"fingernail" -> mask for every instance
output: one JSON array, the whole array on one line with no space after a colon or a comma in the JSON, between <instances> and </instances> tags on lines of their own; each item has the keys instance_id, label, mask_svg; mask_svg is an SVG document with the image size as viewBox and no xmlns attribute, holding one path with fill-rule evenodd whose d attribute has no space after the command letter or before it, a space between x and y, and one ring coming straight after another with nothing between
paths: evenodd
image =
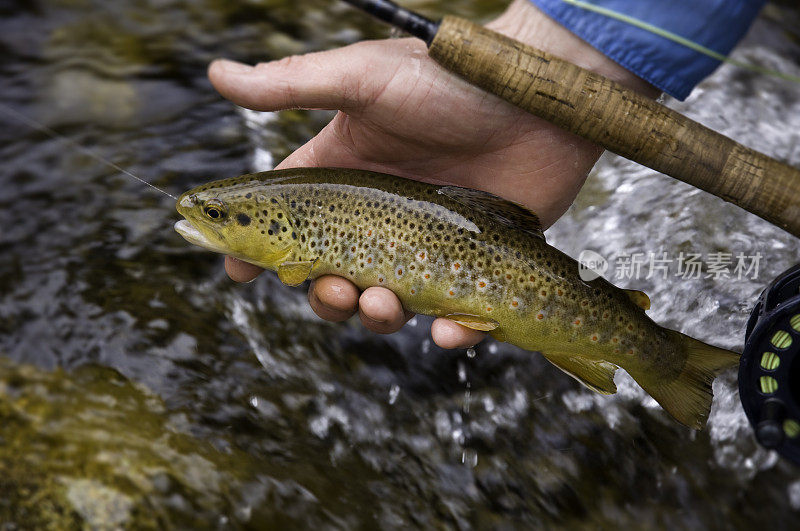
<instances>
[{"instance_id":1,"label":"fingernail","mask_svg":"<svg viewBox=\"0 0 800 531\"><path fill-rule=\"evenodd\" d=\"M309 289L309 293L310 297L314 299L314 302L327 309L333 311L337 312L350 311L355 311L358 306L354 305L350 308L343 308L333 305L327 303L317 294L314 282L313 281Z\"/></svg>"},{"instance_id":2,"label":"fingernail","mask_svg":"<svg viewBox=\"0 0 800 531\"><path fill-rule=\"evenodd\" d=\"M390 322L387 320L378 320L371 317L365 314L363 314L366 319L367 320L372 323L377 324L386 324Z\"/></svg>"},{"instance_id":3,"label":"fingernail","mask_svg":"<svg viewBox=\"0 0 800 531\"><path fill-rule=\"evenodd\" d=\"M239 62L226 59L218 59L214 62L226 73L233 74L247 74L254 70L252 66Z\"/></svg>"}]
</instances>

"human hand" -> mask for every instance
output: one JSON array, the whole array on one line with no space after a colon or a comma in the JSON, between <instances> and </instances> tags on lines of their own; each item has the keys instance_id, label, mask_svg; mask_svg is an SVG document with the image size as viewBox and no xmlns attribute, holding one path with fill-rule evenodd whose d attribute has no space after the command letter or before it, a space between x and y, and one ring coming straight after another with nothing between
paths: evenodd
<instances>
[{"instance_id":1,"label":"human hand","mask_svg":"<svg viewBox=\"0 0 800 531\"><path fill-rule=\"evenodd\" d=\"M398 175L429 182L481 189L531 208L547 228L569 207L603 149L533 116L469 84L444 70L429 58L424 43L416 38L362 42L336 50L291 57L253 67L229 61L214 61L208 74L217 91L235 103L254 110L273 111L292 108L340 110L322 131L279 164L277 168L312 166L352 167ZM489 27L651 95L654 89L544 15L527 0L517 0ZM361 293L351 282L339 277L327 276L316 279L309 290L309 302L316 313L325 320L342 321L357 312L366 327L378 333L392 333L400 328L413 314L404 311L398 298L386 288L372 287ZM442 318L435 320L430 331L435 342L443 348L467 347L478 343L484 335ZM225 267L232 280L251 281L262 269L228 256Z\"/></svg>"}]
</instances>

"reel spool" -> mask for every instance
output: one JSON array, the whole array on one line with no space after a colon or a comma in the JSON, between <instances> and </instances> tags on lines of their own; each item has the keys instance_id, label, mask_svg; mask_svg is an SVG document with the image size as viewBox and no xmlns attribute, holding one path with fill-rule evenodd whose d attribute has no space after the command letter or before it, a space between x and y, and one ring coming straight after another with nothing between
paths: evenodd
<instances>
[{"instance_id":1,"label":"reel spool","mask_svg":"<svg viewBox=\"0 0 800 531\"><path fill-rule=\"evenodd\" d=\"M748 321L744 348L739 367L739 385L740 399L759 443L766 448L776 450L780 455L800 466L800 263L775 279L762 293Z\"/></svg>"}]
</instances>

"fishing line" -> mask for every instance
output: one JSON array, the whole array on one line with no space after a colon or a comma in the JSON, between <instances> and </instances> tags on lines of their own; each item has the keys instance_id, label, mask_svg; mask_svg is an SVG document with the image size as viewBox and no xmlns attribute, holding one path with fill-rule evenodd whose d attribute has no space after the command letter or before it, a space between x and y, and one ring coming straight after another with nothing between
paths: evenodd
<instances>
[{"instance_id":1,"label":"fishing line","mask_svg":"<svg viewBox=\"0 0 800 531\"><path fill-rule=\"evenodd\" d=\"M775 77L792 82L800 83L800 77L734 59L713 50L679 35L641 20L610 9L595 5L583 0L560 0L564 3L611 18L638 28L672 41L722 62L757 73Z\"/></svg>"},{"instance_id":2,"label":"fishing line","mask_svg":"<svg viewBox=\"0 0 800 531\"><path fill-rule=\"evenodd\" d=\"M173 199L178 200L175 196L148 182L91 150L45 125L1 103L0 104L0 110L32 128L46 134L56 140L62 142L84 154L132 178Z\"/></svg>"}]
</instances>

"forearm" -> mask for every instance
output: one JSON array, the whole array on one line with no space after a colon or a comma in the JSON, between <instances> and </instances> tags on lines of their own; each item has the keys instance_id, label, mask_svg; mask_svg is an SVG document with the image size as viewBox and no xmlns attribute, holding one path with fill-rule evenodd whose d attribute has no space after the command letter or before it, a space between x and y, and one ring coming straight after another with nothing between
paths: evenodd
<instances>
[{"instance_id":1,"label":"forearm","mask_svg":"<svg viewBox=\"0 0 800 531\"><path fill-rule=\"evenodd\" d=\"M523 4L532 3L552 21L557 23L585 45L601 52L607 57L657 88L679 99L686 99L692 88L721 64L718 60L661 36L619 20L569 4L563 0L516 0L513 8L523 10ZM727 54L745 34L766 0L661 0L588 0L592 5L625 15L680 36L723 55Z\"/></svg>"},{"instance_id":2,"label":"forearm","mask_svg":"<svg viewBox=\"0 0 800 531\"><path fill-rule=\"evenodd\" d=\"M495 20L487 24L489 28L514 38L533 47L546 51L586 69L595 72L651 97L657 97L660 91L630 71L618 64L548 16L528 0L514 0L503 14Z\"/></svg>"}]
</instances>

